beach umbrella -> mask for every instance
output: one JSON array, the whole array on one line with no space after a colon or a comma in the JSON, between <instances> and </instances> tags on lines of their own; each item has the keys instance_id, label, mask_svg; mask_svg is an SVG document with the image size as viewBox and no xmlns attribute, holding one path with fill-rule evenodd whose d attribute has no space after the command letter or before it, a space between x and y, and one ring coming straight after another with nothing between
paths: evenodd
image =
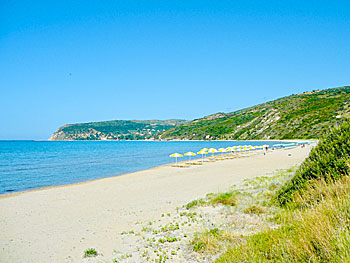
<instances>
[{"instance_id":1,"label":"beach umbrella","mask_svg":"<svg viewBox=\"0 0 350 263\"><path fill-rule=\"evenodd\" d=\"M182 157L184 156L178 153L173 153L175 154L171 154L170 157L175 157L176 159L176 166L177 164L177 159L178 157Z\"/></svg>"},{"instance_id":2,"label":"beach umbrella","mask_svg":"<svg viewBox=\"0 0 350 263\"><path fill-rule=\"evenodd\" d=\"M196 154L192 152L188 152L183 155L189 156L189 160L191 160L191 156L195 156Z\"/></svg>"},{"instance_id":3,"label":"beach umbrella","mask_svg":"<svg viewBox=\"0 0 350 263\"><path fill-rule=\"evenodd\" d=\"M197 152L197 154L201 154L202 155L202 159L204 159L203 155L206 155L208 153L206 151L202 149L201 151Z\"/></svg>"},{"instance_id":4,"label":"beach umbrella","mask_svg":"<svg viewBox=\"0 0 350 263\"><path fill-rule=\"evenodd\" d=\"M236 150L232 147L227 147L225 150L228 152L232 152L232 153Z\"/></svg>"},{"instance_id":5,"label":"beach umbrella","mask_svg":"<svg viewBox=\"0 0 350 263\"><path fill-rule=\"evenodd\" d=\"M227 152L227 150L223 148L219 148L218 151L222 153L221 155L223 158L223 153Z\"/></svg>"},{"instance_id":6,"label":"beach umbrella","mask_svg":"<svg viewBox=\"0 0 350 263\"><path fill-rule=\"evenodd\" d=\"M208 151L210 154L211 152L213 157L214 155L214 153L218 152L215 148L210 148Z\"/></svg>"}]
</instances>

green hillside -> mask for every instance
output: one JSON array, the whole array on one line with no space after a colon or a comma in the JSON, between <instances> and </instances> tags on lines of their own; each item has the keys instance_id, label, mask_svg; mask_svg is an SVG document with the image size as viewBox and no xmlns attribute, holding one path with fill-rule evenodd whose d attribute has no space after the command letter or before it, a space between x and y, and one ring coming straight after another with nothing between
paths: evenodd
<instances>
[{"instance_id":1,"label":"green hillside","mask_svg":"<svg viewBox=\"0 0 350 263\"><path fill-rule=\"evenodd\" d=\"M332 127L346 118L350 118L350 86L345 87L314 91L285 97L272 101L230 113L218 113L177 126L162 133L159 137L164 140L175 139L202 140L234 139L238 140L257 139L285 139L300 138L304 139L317 138L327 130L327 128Z\"/></svg>"},{"instance_id":2,"label":"green hillside","mask_svg":"<svg viewBox=\"0 0 350 263\"><path fill-rule=\"evenodd\" d=\"M157 139L159 133L174 127L174 126L188 122L184 120L115 120L113 121L93 122L89 123L71 124L60 127L50 138L50 140L118 140L116 139L125 140Z\"/></svg>"}]
</instances>

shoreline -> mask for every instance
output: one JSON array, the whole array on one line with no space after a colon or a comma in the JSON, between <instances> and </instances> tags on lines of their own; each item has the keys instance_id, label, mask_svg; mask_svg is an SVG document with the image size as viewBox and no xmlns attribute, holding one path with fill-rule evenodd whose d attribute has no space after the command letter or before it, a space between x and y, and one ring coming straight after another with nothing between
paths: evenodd
<instances>
[{"instance_id":1,"label":"shoreline","mask_svg":"<svg viewBox=\"0 0 350 263\"><path fill-rule=\"evenodd\" d=\"M146 169L134 172L126 173L118 175L114 175L107 177L78 182L65 184L59 185L46 186L22 191L6 193L0 194L0 199L10 198L15 196L19 196L27 193L38 192L52 189L68 187L77 185L81 185L100 181L106 180L108 179L131 175L137 173L147 171L151 171L151 170L171 165L173 163L166 163L168 164L161 165ZM186 162L187 161L182 161L182 162ZM180 163L182 163L181 162L177 162Z\"/></svg>"},{"instance_id":2,"label":"shoreline","mask_svg":"<svg viewBox=\"0 0 350 263\"><path fill-rule=\"evenodd\" d=\"M30 189L22 191L6 193L0 194L0 199L7 198L9 198L13 196L17 196L28 193L59 188L69 187L72 186L79 185L96 182L106 180L106 179L117 178L123 176L130 176L137 173L142 172L152 171L152 170L168 166L172 166L175 162L172 162L157 166L150 168L141 170L133 172L110 176L101 178L78 182L59 185L46 186L33 189ZM176 163L181 164L188 162L190 161L188 160L182 160L184 161L179 161ZM191 161L199 161L203 159L200 157L201 158L191 159ZM237 153L241 155L243 154L241 153ZM181 169L183 168L179 167L177 168ZM257 153L255 152L250 152L253 153ZM205 158L206 159L209 157Z\"/></svg>"},{"instance_id":3,"label":"shoreline","mask_svg":"<svg viewBox=\"0 0 350 263\"><path fill-rule=\"evenodd\" d=\"M27 193L40 191L58 188L66 187L83 184L95 182L107 179L120 177L122 176L131 175L140 172L156 169L167 166L170 166L176 162L170 162L165 164L156 166L151 168L141 170L133 172L121 174L119 175L114 175L101 178L77 182L73 183L61 184L49 186L39 187L37 188L20 191L11 192L5 193L0 193L0 199L9 198L15 196L21 195ZM262 153L259 151L257 152L253 151L251 152L237 153L235 153L242 157L242 154L247 155L249 156L253 154L257 154ZM185 160L181 161L178 161L178 164L181 164L189 162L189 160ZM198 161L199 161L203 158L199 157L201 158L190 159L193 161L197 160ZM299 140L295 140L292 142L296 142ZM289 140L287 141L291 142L293 141ZM218 157L221 154L217 154ZM209 155L206 159L210 157Z\"/></svg>"},{"instance_id":4,"label":"shoreline","mask_svg":"<svg viewBox=\"0 0 350 263\"><path fill-rule=\"evenodd\" d=\"M182 140L178 139L168 140L149 140L145 139L141 140L48 140L50 139L44 140L2 140L5 141L24 141L45 142L90 142L88 141L95 142L100 142L104 141L109 142L113 142L117 141L124 142L132 141L135 142L139 141L144 142L239 142L237 141L244 142L250 142L254 141L259 142L269 142L267 141L274 142L295 142L314 141L319 139L314 138L316 139L266 139L246 140L190 140L186 139Z\"/></svg>"},{"instance_id":5,"label":"shoreline","mask_svg":"<svg viewBox=\"0 0 350 263\"><path fill-rule=\"evenodd\" d=\"M277 169L284 169L301 163L308 155L312 147L308 146L304 148L298 147L272 151L265 156L260 152L251 156L205 163L205 164L183 169L174 167L169 164L120 176L105 178L87 182L35 190L34 191L17 193L7 198L0 198L0 221L4 230L0 238L0 246L2 250L0 257L0 262L81 262L84 250L93 246L108 258L112 256L114 250L120 248L123 243L122 231L131 231L137 222L148 222L157 219L161 214L172 213L178 207L212 192L224 191L232 185L239 183L244 179L265 175L269 176Z\"/></svg>"}]
</instances>

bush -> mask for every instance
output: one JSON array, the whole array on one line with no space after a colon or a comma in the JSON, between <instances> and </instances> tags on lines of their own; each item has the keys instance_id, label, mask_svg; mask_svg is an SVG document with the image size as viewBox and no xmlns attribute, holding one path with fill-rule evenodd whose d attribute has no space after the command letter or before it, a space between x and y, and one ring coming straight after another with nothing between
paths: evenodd
<instances>
[{"instance_id":1,"label":"bush","mask_svg":"<svg viewBox=\"0 0 350 263\"><path fill-rule=\"evenodd\" d=\"M350 121L347 120L337 128L332 130L322 138L318 145L312 150L308 158L303 163L297 171L295 175L290 182L279 191L276 200L281 205L285 205L293 199L293 195L306 187L307 182L314 180L323 180L328 183L333 182L343 176L350 174Z\"/></svg>"},{"instance_id":2,"label":"bush","mask_svg":"<svg viewBox=\"0 0 350 263\"><path fill-rule=\"evenodd\" d=\"M90 249L86 249L84 253L84 254L85 259L87 257L96 257L98 253L97 252L94 248L88 248Z\"/></svg>"}]
</instances>

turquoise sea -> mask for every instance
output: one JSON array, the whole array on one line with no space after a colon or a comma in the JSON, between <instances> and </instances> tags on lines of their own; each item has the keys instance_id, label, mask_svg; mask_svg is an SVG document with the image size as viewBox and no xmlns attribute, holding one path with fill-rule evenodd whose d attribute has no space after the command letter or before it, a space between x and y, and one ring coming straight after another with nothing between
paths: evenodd
<instances>
[{"instance_id":1,"label":"turquoise sea","mask_svg":"<svg viewBox=\"0 0 350 263\"><path fill-rule=\"evenodd\" d=\"M62 185L114 176L147 169L175 161L168 156L175 152L184 153L189 151L196 152L205 147L208 148L224 148L237 145L261 145L266 144L271 145L277 142L255 142L223 141L164 142L142 141L0 141L0 194L29 190L49 186ZM185 157L178 160L186 160Z\"/></svg>"}]
</instances>

